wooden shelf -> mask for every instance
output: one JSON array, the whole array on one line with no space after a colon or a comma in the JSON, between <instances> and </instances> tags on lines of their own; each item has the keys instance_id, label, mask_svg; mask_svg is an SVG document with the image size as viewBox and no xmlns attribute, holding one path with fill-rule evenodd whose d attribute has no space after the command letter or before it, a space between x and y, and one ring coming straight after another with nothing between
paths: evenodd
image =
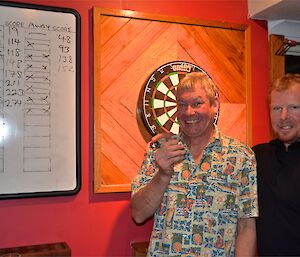
<instances>
[{"instance_id":1,"label":"wooden shelf","mask_svg":"<svg viewBox=\"0 0 300 257\"><path fill-rule=\"evenodd\" d=\"M148 241L145 241L141 242L133 242L131 243L132 251L132 256L135 257L145 257L147 255L148 245L149 247L149 243Z\"/></svg>"},{"instance_id":2,"label":"wooden shelf","mask_svg":"<svg viewBox=\"0 0 300 257\"><path fill-rule=\"evenodd\" d=\"M0 249L0 257L12 256L17 257L17 256L22 257L58 257L65 256L70 257L71 255L71 250L68 245L64 242L57 242L59 243L41 244L39 245L21 246L9 248L4 248Z\"/></svg>"}]
</instances>

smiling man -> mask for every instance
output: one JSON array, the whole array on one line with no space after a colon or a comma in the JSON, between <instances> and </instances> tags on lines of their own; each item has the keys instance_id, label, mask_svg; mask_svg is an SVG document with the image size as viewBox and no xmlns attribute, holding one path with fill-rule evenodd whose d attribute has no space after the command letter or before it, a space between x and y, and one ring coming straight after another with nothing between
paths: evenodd
<instances>
[{"instance_id":1,"label":"smiling man","mask_svg":"<svg viewBox=\"0 0 300 257\"><path fill-rule=\"evenodd\" d=\"M232 138L223 135L214 124L215 117L219 109L219 102L217 91L213 82L206 74L199 72L194 72L187 75L178 85L176 98L177 102L177 115L180 125L180 134L175 136L170 134L159 135L154 138L155 144L150 144L139 172L132 184L132 216L137 223L141 223L154 215L154 224L147 256L255 256L256 246L254 217L258 215L256 187L256 164L253 152L249 147Z\"/></svg>"},{"instance_id":2,"label":"smiling man","mask_svg":"<svg viewBox=\"0 0 300 257\"><path fill-rule=\"evenodd\" d=\"M271 122L276 138L268 143L258 145L253 148L257 159L258 184L260 217L257 221L257 233L259 256L300 256L300 154L300 74L287 74L278 79L271 85L269 93Z\"/></svg>"}]
</instances>

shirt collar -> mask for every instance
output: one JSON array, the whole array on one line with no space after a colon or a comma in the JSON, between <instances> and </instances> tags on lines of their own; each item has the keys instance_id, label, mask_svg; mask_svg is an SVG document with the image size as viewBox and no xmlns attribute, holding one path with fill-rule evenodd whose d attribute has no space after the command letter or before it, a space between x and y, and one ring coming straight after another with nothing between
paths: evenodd
<instances>
[{"instance_id":1,"label":"shirt collar","mask_svg":"<svg viewBox=\"0 0 300 257\"><path fill-rule=\"evenodd\" d=\"M279 149L286 151L294 150L295 149L299 149L300 147L300 142L299 140L290 144L287 148L285 147L284 143L277 138L272 140L271 139L271 143L276 145Z\"/></svg>"},{"instance_id":2,"label":"shirt collar","mask_svg":"<svg viewBox=\"0 0 300 257\"><path fill-rule=\"evenodd\" d=\"M214 125L215 127L213 135L210 142L209 143L207 147L211 147L214 151L219 152L221 152L223 147L224 142L223 142L222 138L222 134L216 125Z\"/></svg>"},{"instance_id":3,"label":"shirt collar","mask_svg":"<svg viewBox=\"0 0 300 257\"><path fill-rule=\"evenodd\" d=\"M211 139L206 147L206 149L208 148L212 148L213 150L217 152L221 152L223 147L222 134L218 128L217 125L214 124L214 129L213 134L211 138ZM181 131L178 135L179 137L179 141L183 142L183 134Z\"/></svg>"}]
</instances>

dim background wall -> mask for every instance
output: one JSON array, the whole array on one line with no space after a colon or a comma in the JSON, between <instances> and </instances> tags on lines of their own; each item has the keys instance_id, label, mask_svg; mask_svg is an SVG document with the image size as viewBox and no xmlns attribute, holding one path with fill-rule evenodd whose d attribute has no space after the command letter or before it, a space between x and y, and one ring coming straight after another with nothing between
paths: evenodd
<instances>
[{"instance_id":1,"label":"dim background wall","mask_svg":"<svg viewBox=\"0 0 300 257\"><path fill-rule=\"evenodd\" d=\"M253 145L262 142L269 140L269 127L267 105L266 100L268 84L268 43L266 23L262 21L259 22L248 20L247 0L195 0L191 1L185 0L100 0L96 1L88 0L34 0L28 1L18 0L18 2L39 4L72 8L76 9L81 15L81 27L82 31L81 40L82 62L81 87L82 171L82 189L77 195L71 196L8 200L0 200L0 248L65 241L71 247L73 256L131 256L130 242L135 241L148 240L152 225L152 219L140 227L132 221L130 214L130 193L93 194L92 182L93 176L93 128L92 91L93 87L92 80L93 71L92 42L92 7L124 9L129 9L143 12L173 16L182 16L196 18L203 20L213 20L249 24L251 28L252 70L252 135Z\"/></svg>"}]
</instances>

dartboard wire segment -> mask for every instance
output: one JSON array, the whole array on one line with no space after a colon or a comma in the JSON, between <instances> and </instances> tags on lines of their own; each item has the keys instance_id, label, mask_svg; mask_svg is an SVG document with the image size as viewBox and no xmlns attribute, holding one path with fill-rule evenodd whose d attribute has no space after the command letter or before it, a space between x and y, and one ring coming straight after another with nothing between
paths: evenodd
<instances>
[{"instance_id":1,"label":"dartboard wire segment","mask_svg":"<svg viewBox=\"0 0 300 257\"><path fill-rule=\"evenodd\" d=\"M178 135L179 130L179 126L176 115L177 113L177 108L175 92L179 81L179 75L176 71L167 75L157 84L156 88L153 92L151 104L154 119L159 126L166 132L171 132ZM171 86L169 87L163 82L168 80L171 82ZM163 93L163 99L156 99L161 95L157 92ZM159 113L164 112L161 114Z\"/></svg>"},{"instance_id":2,"label":"dartboard wire segment","mask_svg":"<svg viewBox=\"0 0 300 257\"><path fill-rule=\"evenodd\" d=\"M179 82L186 74L182 72L171 72L160 79L157 84L153 85L152 86L151 90L145 91L149 93L147 97L150 98L144 106L144 111L148 118L146 121L151 130L151 134L155 135L153 134L164 132L171 132L177 134L179 131L179 126L176 115L177 114L176 93L176 88Z\"/></svg>"}]
</instances>

